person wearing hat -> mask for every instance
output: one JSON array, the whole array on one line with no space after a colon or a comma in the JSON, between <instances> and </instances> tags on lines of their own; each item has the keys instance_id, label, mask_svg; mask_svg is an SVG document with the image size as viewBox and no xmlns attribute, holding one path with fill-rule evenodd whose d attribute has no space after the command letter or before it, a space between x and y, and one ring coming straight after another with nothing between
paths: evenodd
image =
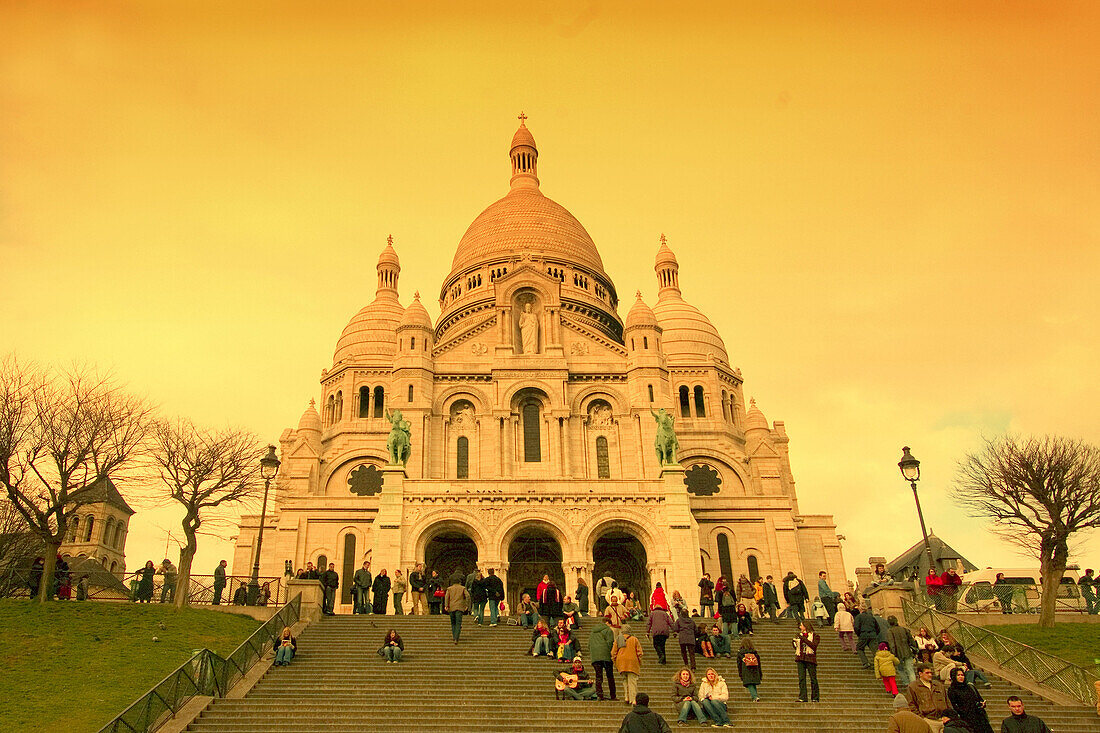
<instances>
[{"instance_id":1,"label":"person wearing hat","mask_svg":"<svg viewBox=\"0 0 1100 733\"><path fill-rule=\"evenodd\" d=\"M885 641L879 644L878 650L874 658L874 669L876 676L882 680L885 689L893 697L899 693L896 681L897 666L901 661L890 651L889 646Z\"/></svg>"},{"instance_id":2,"label":"person wearing hat","mask_svg":"<svg viewBox=\"0 0 1100 733\"><path fill-rule=\"evenodd\" d=\"M894 697L893 705L895 712L888 720L887 733L931 733L931 729L928 723L921 717L909 710L909 702L903 694L899 694Z\"/></svg>"},{"instance_id":3,"label":"person wearing hat","mask_svg":"<svg viewBox=\"0 0 1100 733\"><path fill-rule=\"evenodd\" d=\"M572 658L572 667L560 670L556 674L556 681L564 685L561 690L562 694L576 700L595 700L597 695L591 675L584 669L582 658L579 654Z\"/></svg>"}]
</instances>

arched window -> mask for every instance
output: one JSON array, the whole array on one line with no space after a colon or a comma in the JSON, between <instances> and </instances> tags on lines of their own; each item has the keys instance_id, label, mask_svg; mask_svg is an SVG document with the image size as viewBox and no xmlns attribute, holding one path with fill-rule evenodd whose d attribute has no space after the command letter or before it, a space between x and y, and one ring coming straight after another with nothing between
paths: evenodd
<instances>
[{"instance_id":1,"label":"arched window","mask_svg":"<svg viewBox=\"0 0 1100 733\"><path fill-rule=\"evenodd\" d=\"M729 422L729 415L727 401L727 394L724 389L721 393L721 401L723 413L723 419Z\"/></svg>"},{"instance_id":2,"label":"arched window","mask_svg":"<svg viewBox=\"0 0 1100 733\"><path fill-rule=\"evenodd\" d=\"M541 462L540 406L538 402L530 401L522 406L524 462Z\"/></svg>"},{"instance_id":3,"label":"arched window","mask_svg":"<svg viewBox=\"0 0 1100 733\"><path fill-rule=\"evenodd\" d=\"M605 479L610 479L610 474L608 443L607 438L599 435L596 439L596 451L598 478Z\"/></svg>"},{"instance_id":4,"label":"arched window","mask_svg":"<svg viewBox=\"0 0 1100 733\"><path fill-rule=\"evenodd\" d=\"M679 386L679 398L681 417L686 418L690 417L690 401L689 390L687 386Z\"/></svg>"},{"instance_id":5,"label":"arched window","mask_svg":"<svg viewBox=\"0 0 1100 733\"><path fill-rule=\"evenodd\" d=\"M73 517L70 522L67 538L67 542L75 542L79 534L79 528L80 522L79 517Z\"/></svg>"},{"instance_id":6,"label":"arched window","mask_svg":"<svg viewBox=\"0 0 1100 733\"><path fill-rule=\"evenodd\" d=\"M116 525L115 535L113 545L117 549L122 549L123 543L123 539L124 527L121 521Z\"/></svg>"},{"instance_id":7,"label":"arched window","mask_svg":"<svg viewBox=\"0 0 1100 733\"><path fill-rule=\"evenodd\" d=\"M344 536L344 548L342 568L341 597L341 603L347 604L352 602L351 594L352 584L352 578L356 569L356 536L349 532Z\"/></svg>"},{"instance_id":8,"label":"arched window","mask_svg":"<svg viewBox=\"0 0 1100 733\"><path fill-rule=\"evenodd\" d=\"M414 397L414 387L411 383L408 387L407 401L411 403Z\"/></svg>"},{"instance_id":9,"label":"arched window","mask_svg":"<svg viewBox=\"0 0 1100 733\"><path fill-rule=\"evenodd\" d=\"M754 581L760 577L758 562L756 555L748 555L747 559L748 573L750 580Z\"/></svg>"},{"instance_id":10,"label":"arched window","mask_svg":"<svg viewBox=\"0 0 1100 733\"><path fill-rule=\"evenodd\" d=\"M94 525L94 517L88 515L85 521L84 542L89 542L91 541Z\"/></svg>"},{"instance_id":11,"label":"arched window","mask_svg":"<svg viewBox=\"0 0 1100 733\"><path fill-rule=\"evenodd\" d=\"M331 394L327 401L324 419L326 425L330 425L334 422L335 410L335 397Z\"/></svg>"},{"instance_id":12,"label":"arched window","mask_svg":"<svg viewBox=\"0 0 1100 733\"><path fill-rule=\"evenodd\" d=\"M317 561L317 568L319 572L327 570L328 560L327 556L323 554L318 556Z\"/></svg>"},{"instance_id":13,"label":"arched window","mask_svg":"<svg viewBox=\"0 0 1100 733\"><path fill-rule=\"evenodd\" d=\"M410 337L410 350L415 350L416 339L415 336L411 336L413 337Z\"/></svg>"},{"instance_id":14,"label":"arched window","mask_svg":"<svg viewBox=\"0 0 1100 733\"><path fill-rule=\"evenodd\" d=\"M110 571L111 573L115 573L117 568L117 561L112 561L110 567Z\"/></svg>"},{"instance_id":15,"label":"arched window","mask_svg":"<svg viewBox=\"0 0 1100 733\"><path fill-rule=\"evenodd\" d=\"M456 477L459 479L467 479L469 476L469 439L465 436L460 436L457 440L457 446Z\"/></svg>"},{"instance_id":16,"label":"arched window","mask_svg":"<svg viewBox=\"0 0 1100 733\"><path fill-rule=\"evenodd\" d=\"M704 551L700 547L700 558L702 573L704 574L707 572L706 567L706 556Z\"/></svg>"},{"instance_id":17,"label":"arched window","mask_svg":"<svg viewBox=\"0 0 1100 733\"><path fill-rule=\"evenodd\" d=\"M653 385L647 385L648 389L648 394L649 402L654 402L654 392Z\"/></svg>"},{"instance_id":18,"label":"arched window","mask_svg":"<svg viewBox=\"0 0 1100 733\"><path fill-rule=\"evenodd\" d=\"M359 394L358 417L361 418L370 418L370 406L371 402L370 389L369 387L364 386L359 388L358 396Z\"/></svg>"},{"instance_id":19,"label":"arched window","mask_svg":"<svg viewBox=\"0 0 1100 733\"><path fill-rule=\"evenodd\" d=\"M384 411L384 390L382 386L377 386L374 390L374 408L373 415L375 418L379 418L383 417Z\"/></svg>"},{"instance_id":20,"label":"arched window","mask_svg":"<svg viewBox=\"0 0 1100 733\"><path fill-rule=\"evenodd\" d=\"M644 336L643 337L643 349L648 349L648 337Z\"/></svg>"},{"instance_id":21,"label":"arched window","mask_svg":"<svg viewBox=\"0 0 1100 733\"><path fill-rule=\"evenodd\" d=\"M735 582L735 578L732 572L732 566L730 556L729 540L726 534L720 533L717 537L718 552L720 568L722 574L727 580L730 584Z\"/></svg>"},{"instance_id":22,"label":"arched window","mask_svg":"<svg viewBox=\"0 0 1100 733\"><path fill-rule=\"evenodd\" d=\"M338 391L336 394L335 403L335 420L338 421L342 420L342 410L343 404L342 395L342 391Z\"/></svg>"},{"instance_id":23,"label":"arched window","mask_svg":"<svg viewBox=\"0 0 1100 733\"><path fill-rule=\"evenodd\" d=\"M106 546L110 546L110 542L113 537L113 532L114 528L112 519L108 517L103 529L101 543Z\"/></svg>"},{"instance_id":24,"label":"arched window","mask_svg":"<svg viewBox=\"0 0 1100 733\"><path fill-rule=\"evenodd\" d=\"M706 413L705 406L703 388L698 385L694 387L694 400L696 417L702 418L706 417Z\"/></svg>"}]
</instances>

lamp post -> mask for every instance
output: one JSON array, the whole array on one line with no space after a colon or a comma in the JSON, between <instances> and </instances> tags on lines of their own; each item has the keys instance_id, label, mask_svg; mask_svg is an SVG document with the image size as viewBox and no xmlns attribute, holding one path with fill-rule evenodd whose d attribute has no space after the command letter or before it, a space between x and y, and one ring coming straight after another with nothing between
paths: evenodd
<instances>
[{"instance_id":1,"label":"lamp post","mask_svg":"<svg viewBox=\"0 0 1100 733\"><path fill-rule=\"evenodd\" d=\"M917 482L920 478L920 462L910 452L910 447L904 446L902 458L898 465L904 479L910 482L912 488L922 532L925 547L928 557L929 569L938 572L938 568L935 562L922 512L917 489Z\"/></svg>"},{"instance_id":2,"label":"lamp post","mask_svg":"<svg viewBox=\"0 0 1100 733\"><path fill-rule=\"evenodd\" d=\"M264 494L259 526L252 576L248 587L247 600L248 605L256 605L259 594L259 569L264 527L266 516L266 508L270 483L276 476L281 463L275 454L275 445L267 445L268 453L260 461L260 474L264 481Z\"/></svg>"}]
</instances>

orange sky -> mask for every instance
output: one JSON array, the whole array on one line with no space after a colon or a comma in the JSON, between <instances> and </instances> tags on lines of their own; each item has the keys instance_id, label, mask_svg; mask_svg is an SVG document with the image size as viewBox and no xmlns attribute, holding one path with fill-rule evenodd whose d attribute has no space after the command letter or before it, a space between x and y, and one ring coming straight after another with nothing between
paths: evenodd
<instances>
[{"instance_id":1,"label":"orange sky","mask_svg":"<svg viewBox=\"0 0 1100 733\"><path fill-rule=\"evenodd\" d=\"M873 554L895 555L919 537L911 496L895 467L904 443L923 461L922 497L930 526L981 565L1022 562L951 505L945 494L958 459L985 434L1053 432L1100 441L1096 280L1100 261L1100 4L992 2L747 4L752 10L666 3L562 2L552 9L501 3L4 2L0 12L0 348L45 362L82 359L107 367L164 408L208 424L244 426L273 441L299 418L348 318L373 297L375 260L391 232L402 261L401 300L420 289L430 310L461 234L478 213L507 190L507 148L521 108L539 145L542 191L572 211L591 233L625 303L638 287L655 303L654 253L662 231L679 257L684 297L713 319L765 415L786 421L802 511L835 513L849 568ZM162 556L172 511L143 509L134 520L126 553L131 567ZM230 545L206 540L196 563L208 573ZM1100 564L1100 541L1081 560Z\"/></svg>"}]
</instances>

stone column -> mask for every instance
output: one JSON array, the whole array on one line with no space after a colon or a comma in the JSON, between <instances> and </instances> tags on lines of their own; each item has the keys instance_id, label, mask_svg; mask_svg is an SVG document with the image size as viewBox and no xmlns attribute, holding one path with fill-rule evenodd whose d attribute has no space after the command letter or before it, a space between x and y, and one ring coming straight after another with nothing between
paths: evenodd
<instances>
[{"instance_id":1,"label":"stone column","mask_svg":"<svg viewBox=\"0 0 1100 733\"><path fill-rule=\"evenodd\" d=\"M382 468L383 482L378 513L374 523L374 545L371 558L372 568L400 568L401 557L404 481L408 478L404 467L388 465Z\"/></svg>"},{"instance_id":2,"label":"stone column","mask_svg":"<svg viewBox=\"0 0 1100 733\"><path fill-rule=\"evenodd\" d=\"M320 582L316 580L290 579L287 582L287 598L291 600L295 596L300 594L302 598L300 616L311 621L317 621L322 616L323 590Z\"/></svg>"},{"instance_id":3,"label":"stone column","mask_svg":"<svg viewBox=\"0 0 1100 733\"><path fill-rule=\"evenodd\" d=\"M668 583L663 585L669 593L673 590L679 590L686 600L692 596L686 594L695 587L701 574L700 568L698 526L691 512L686 488L683 484L685 469L678 464L662 466L661 475L665 498L665 510L663 517L668 526L669 564L665 574Z\"/></svg>"}]
</instances>

